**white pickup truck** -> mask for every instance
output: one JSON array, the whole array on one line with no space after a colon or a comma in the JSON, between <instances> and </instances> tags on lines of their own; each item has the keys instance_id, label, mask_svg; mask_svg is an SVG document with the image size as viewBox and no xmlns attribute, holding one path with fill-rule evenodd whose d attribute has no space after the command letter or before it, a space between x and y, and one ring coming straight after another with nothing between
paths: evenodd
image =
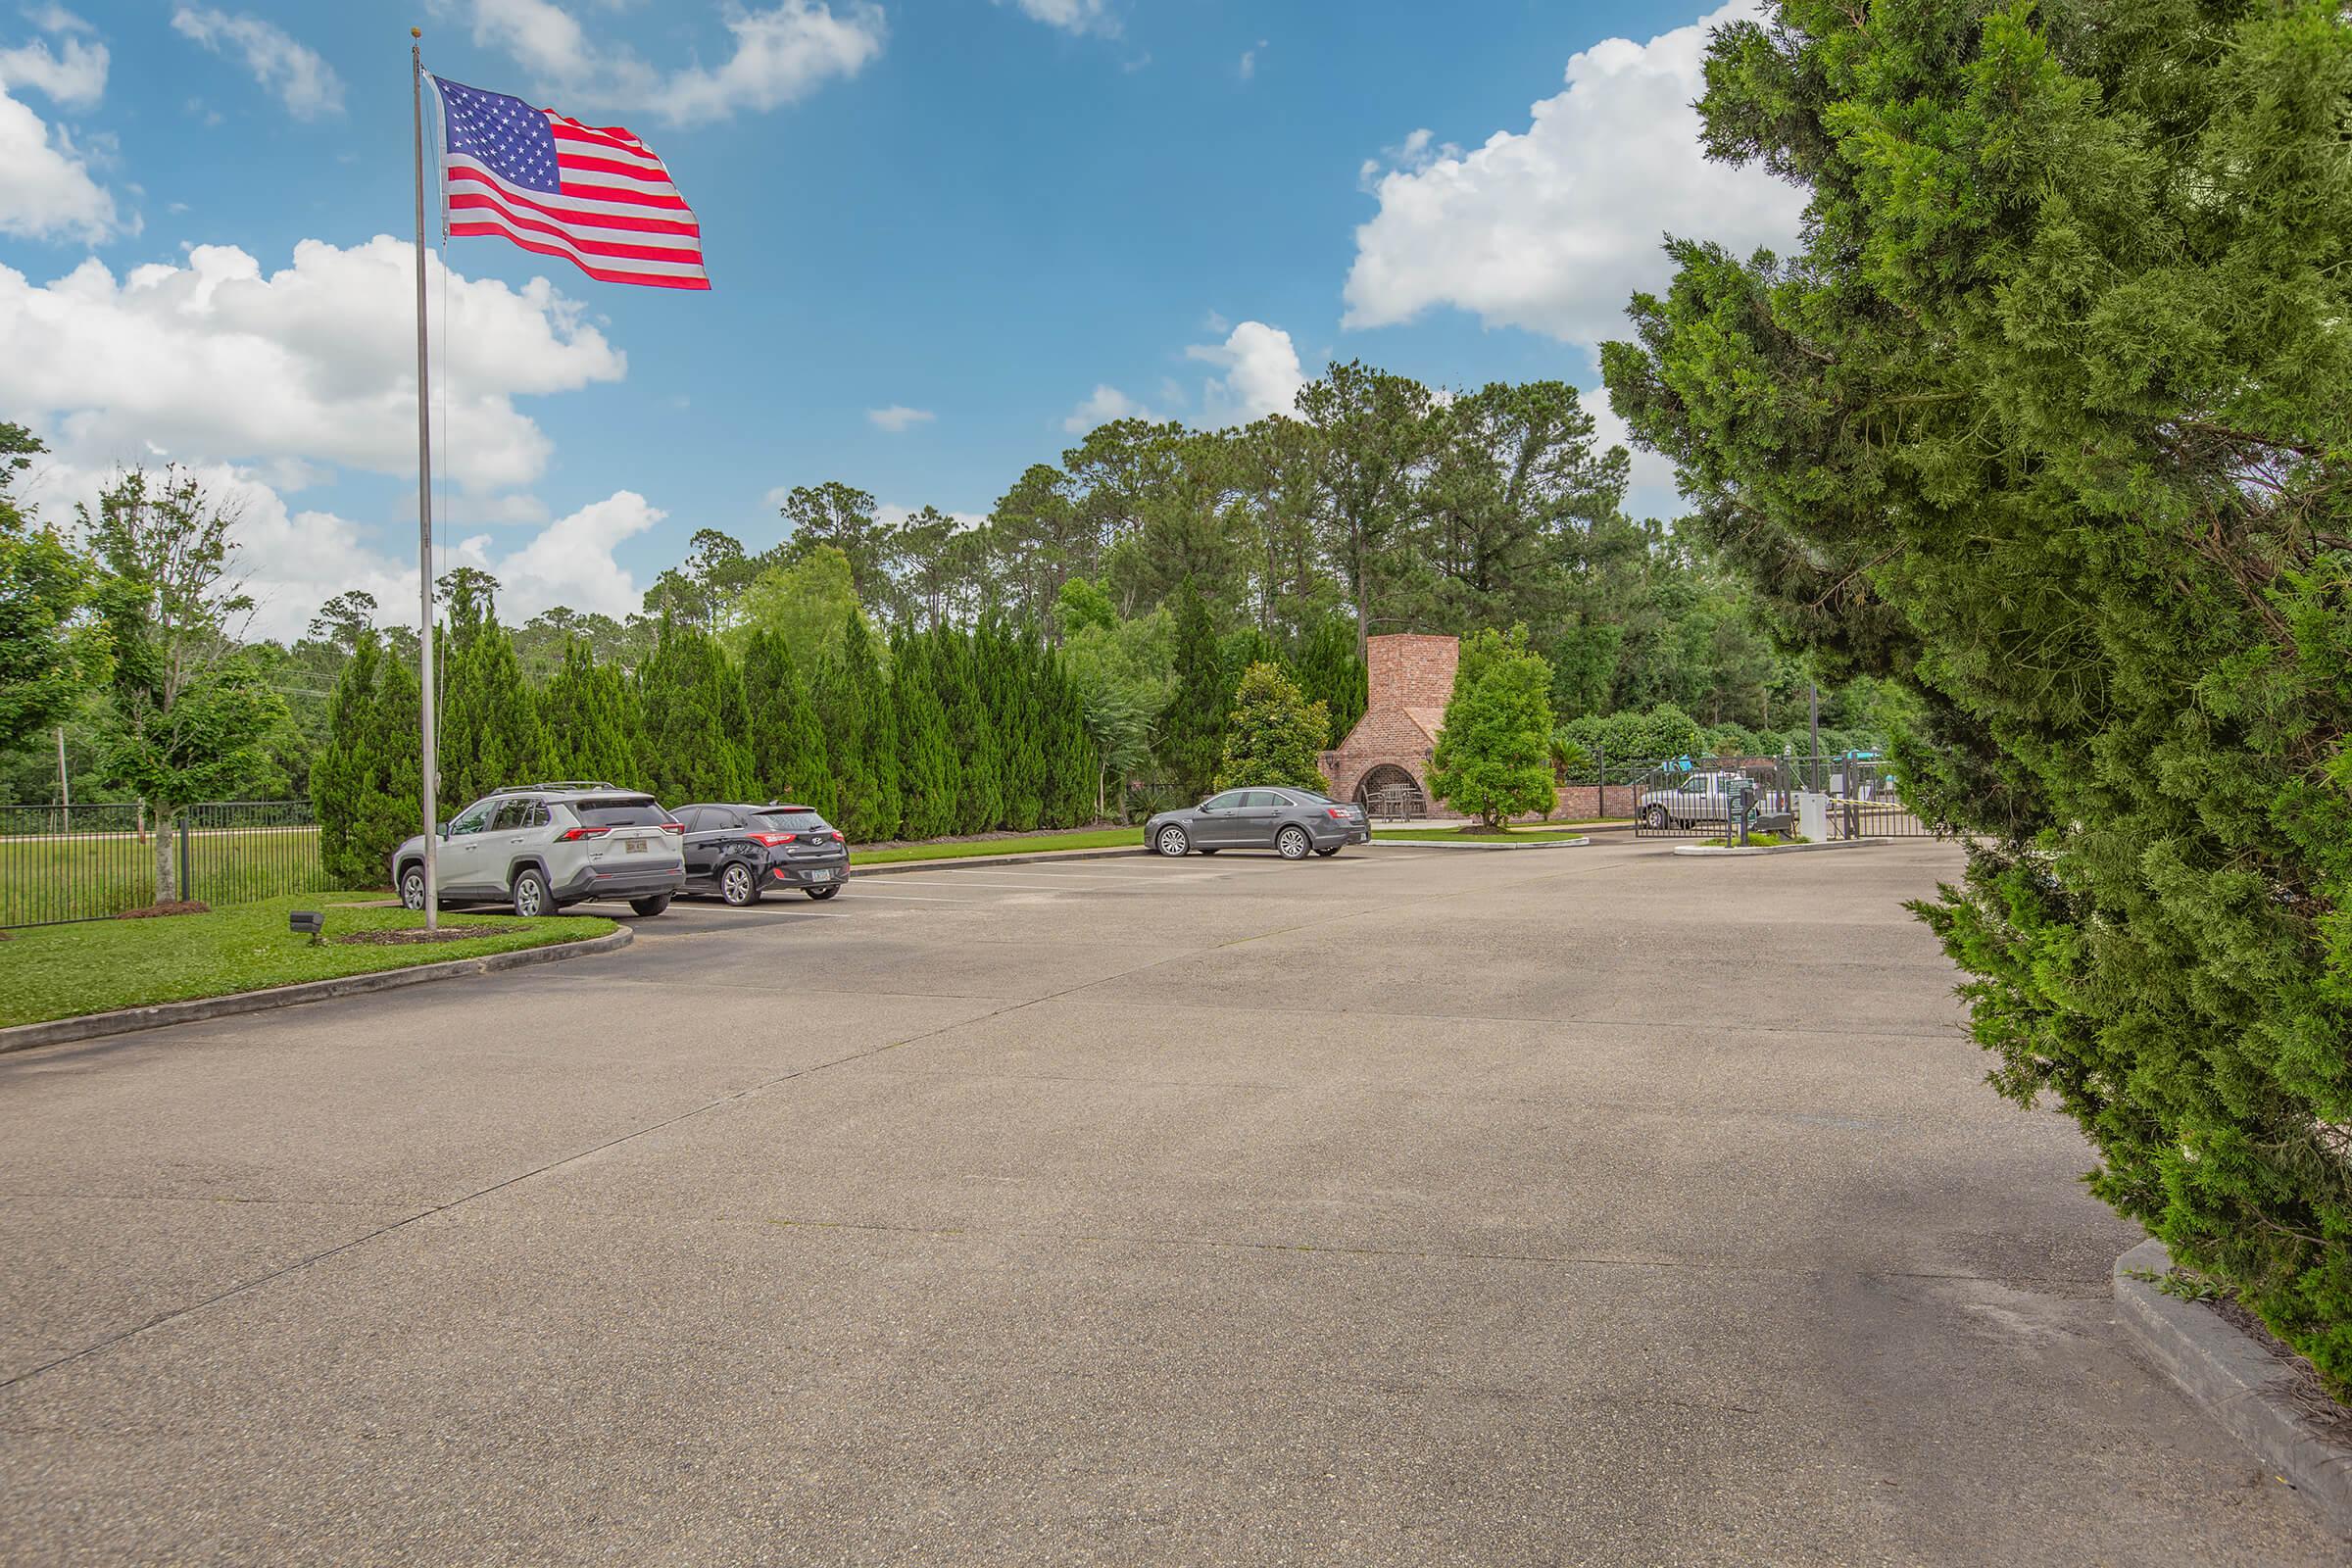
<instances>
[{"instance_id":1,"label":"white pickup truck","mask_svg":"<svg viewBox=\"0 0 2352 1568\"><path fill-rule=\"evenodd\" d=\"M1687 827L1701 823L1730 824L1729 802L1736 787L1744 788L1749 797L1750 811L1761 808L1766 791L1745 775L1735 771L1695 771L1675 788L1644 791L1638 799L1635 811L1642 825L1654 829Z\"/></svg>"}]
</instances>

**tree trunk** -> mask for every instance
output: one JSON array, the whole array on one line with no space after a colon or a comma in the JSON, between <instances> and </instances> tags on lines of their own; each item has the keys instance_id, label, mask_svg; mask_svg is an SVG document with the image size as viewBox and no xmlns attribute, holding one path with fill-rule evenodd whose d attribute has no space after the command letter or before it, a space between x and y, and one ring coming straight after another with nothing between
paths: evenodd
<instances>
[{"instance_id":1,"label":"tree trunk","mask_svg":"<svg viewBox=\"0 0 2352 1568\"><path fill-rule=\"evenodd\" d=\"M172 820L169 812L159 808L156 813L155 830L152 838L155 865L156 904L173 903L179 896L176 885Z\"/></svg>"}]
</instances>

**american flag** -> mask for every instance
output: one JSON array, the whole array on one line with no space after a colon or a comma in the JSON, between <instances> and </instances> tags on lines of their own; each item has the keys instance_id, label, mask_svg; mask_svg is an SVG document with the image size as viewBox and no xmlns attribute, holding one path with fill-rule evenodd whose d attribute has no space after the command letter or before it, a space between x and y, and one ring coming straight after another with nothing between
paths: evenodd
<instances>
[{"instance_id":1,"label":"american flag","mask_svg":"<svg viewBox=\"0 0 2352 1568\"><path fill-rule=\"evenodd\" d=\"M442 110L444 193L450 236L502 236L529 251L567 259L600 281L708 290L699 224L660 159L624 127L593 127L514 98L433 77Z\"/></svg>"}]
</instances>

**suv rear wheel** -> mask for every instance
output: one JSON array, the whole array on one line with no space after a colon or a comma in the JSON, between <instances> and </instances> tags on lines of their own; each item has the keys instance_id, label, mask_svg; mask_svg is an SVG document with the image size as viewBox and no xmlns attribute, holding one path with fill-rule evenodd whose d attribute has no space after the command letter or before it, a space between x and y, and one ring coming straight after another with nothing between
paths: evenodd
<instances>
[{"instance_id":1,"label":"suv rear wheel","mask_svg":"<svg viewBox=\"0 0 2352 1568\"><path fill-rule=\"evenodd\" d=\"M670 905L672 895L665 893L632 900L629 906L638 915L651 917L662 913Z\"/></svg>"},{"instance_id":2,"label":"suv rear wheel","mask_svg":"<svg viewBox=\"0 0 2352 1568\"><path fill-rule=\"evenodd\" d=\"M421 911L425 905L425 877L420 866L411 865L403 869L400 879L400 894L403 906L413 911Z\"/></svg>"},{"instance_id":3,"label":"suv rear wheel","mask_svg":"<svg viewBox=\"0 0 2352 1568\"><path fill-rule=\"evenodd\" d=\"M553 912L554 905L543 874L534 867L525 867L514 874L511 896L514 914L525 919Z\"/></svg>"},{"instance_id":4,"label":"suv rear wheel","mask_svg":"<svg viewBox=\"0 0 2352 1568\"><path fill-rule=\"evenodd\" d=\"M718 890L722 899L728 906L740 907L758 904L762 893L757 878L750 867L741 861L731 861L722 868L718 881Z\"/></svg>"}]
</instances>

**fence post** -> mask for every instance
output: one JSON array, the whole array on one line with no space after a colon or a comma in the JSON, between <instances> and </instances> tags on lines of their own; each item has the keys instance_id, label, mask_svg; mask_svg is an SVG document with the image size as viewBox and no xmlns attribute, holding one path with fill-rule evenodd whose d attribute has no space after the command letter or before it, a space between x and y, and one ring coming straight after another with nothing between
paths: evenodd
<instances>
[{"instance_id":1,"label":"fence post","mask_svg":"<svg viewBox=\"0 0 2352 1568\"><path fill-rule=\"evenodd\" d=\"M1605 743L1596 739L1595 747L1596 768L1596 800L1594 815L1596 820L1607 820L1605 800L1606 780L1606 763Z\"/></svg>"},{"instance_id":2,"label":"fence post","mask_svg":"<svg viewBox=\"0 0 2352 1568\"><path fill-rule=\"evenodd\" d=\"M184 807L177 814L176 822L178 872L177 896L182 902L192 900L191 877L191 859L189 830L192 819L192 811Z\"/></svg>"}]
</instances>

